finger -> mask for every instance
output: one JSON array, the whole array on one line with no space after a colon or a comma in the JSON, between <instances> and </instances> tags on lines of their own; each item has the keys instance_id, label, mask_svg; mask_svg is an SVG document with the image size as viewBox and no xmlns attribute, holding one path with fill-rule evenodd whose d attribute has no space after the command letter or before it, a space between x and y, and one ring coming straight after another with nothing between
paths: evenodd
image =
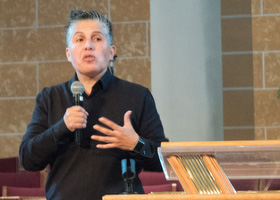
<instances>
[{"instance_id":1,"label":"finger","mask_svg":"<svg viewBox=\"0 0 280 200\"><path fill-rule=\"evenodd\" d=\"M66 127L72 132L73 132L77 129L86 128L86 123L73 123L69 124L66 124Z\"/></svg>"},{"instance_id":2,"label":"finger","mask_svg":"<svg viewBox=\"0 0 280 200\"><path fill-rule=\"evenodd\" d=\"M88 116L90 114L83 108L82 107L82 111L84 115Z\"/></svg>"},{"instance_id":3,"label":"finger","mask_svg":"<svg viewBox=\"0 0 280 200\"><path fill-rule=\"evenodd\" d=\"M93 128L98 131L106 135L110 136L114 136L115 135L113 131L109 129L99 125L94 125Z\"/></svg>"},{"instance_id":4,"label":"finger","mask_svg":"<svg viewBox=\"0 0 280 200\"><path fill-rule=\"evenodd\" d=\"M84 110L86 109L81 108L83 109L77 110L77 112L82 114L84 117L88 117L88 115L89 115L87 111Z\"/></svg>"},{"instance_id":5,"label":"finger","mask_svg":"<svg viewBox=\"0 0 280 200\"><path fill-rule=\"evenodd\" d=\"M132 113L132 111L127 111L124 116L124 126L131 126L131 122L130 117Z\"/></svg>"},{"instance_id":6,"label":"finger","mask_svg":"<svg viewBox=\"0 0 280 200\"><path fill-rule=\"evenodd\" d=\"M115 140L111 137L105 136L101 136L93 135L92 134L91 139L106 143L111 143Z\"/></svg>"},{"instance_id":7,"label":"finger","mask_svg":"<svg viewBox=\"0 0 280 200\"><path fill-rule=\"evenodd\" d=\"M82 128L86 128L87 123L87 119L82 117L83 118L79 117L64 117L64 121L68 129L73 132L75 129Z\"/></svg>"},{"instance_id":8,"label":"finger","mask_svg":"<svg viewBox=\"0 0 280 200\"><path fill-rule=\"evenodd\" d=\"M87 116L82 113L72 113L71 115L69 114L68 118L74 121L74 120L77 121L86 121L87 120Z\"/></svg>"},{"instance_id":9,"label":"finger","mask_svg":"<svg viewBox=\"0 0 280 200\"><path fill-rule=\"evenodd\" d=\"M86 123L76 123L78 122L75 123L71 126L75 129L87 128L86 127Z\"/></svg>"},{"instance_id":10,"label":"finger","mask_svg":"<svg viewBox=\"0 0 280 200\"><path fill-rule=\"evenodd\" d=\"M82 112L84 115L88 116L89 114L88 113L83 107L79 106L73 106L72 108L74 112Z\"/></svg>"},{"instance_id":11,"label":"finger","mask_svg":"<svg viewBox=\"0 0 280 200\"><path fill-rule=\"evenodd\" d=\"M69 121L76 122L86 122L87 120L87 116L80 112L76 113L72 113L74 112L70 113L67 113L66 116Z\"/></svg>"},{"instance_id":12,"label":"finger","mask_svg":"<svg viewBox=\"0 0 280 200\"><path fill-rule=\"evenodd\" d=\"M100 149L107 149L116 148L118 147L114 144L97 144L96 147Z\"/></svg>"},{"instance_id":13,"label":"finger","mask_svg":"<svg viewBox=\"0 0 280 200\"><path fill-rule=\"evenodd\" d=\"M99 118L99 121L105 125L109 127L113 130L119 130L120 128L121 127L112 121L104 117L100 117L102 118Z\"/></svg>"}]
</instances>

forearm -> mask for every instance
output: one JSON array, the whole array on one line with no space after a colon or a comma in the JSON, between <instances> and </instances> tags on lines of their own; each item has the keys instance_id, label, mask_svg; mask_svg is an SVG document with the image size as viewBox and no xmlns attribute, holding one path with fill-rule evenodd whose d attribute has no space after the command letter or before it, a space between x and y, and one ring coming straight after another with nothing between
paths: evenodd
<instances>
[{"instance_id":1,"label":"forearm","mask_svg":"<svg viewBox=\"0 0 280 200\"><path fill-rule=\"evenodd\" d=\"M160 147L160 142L154 142L148 139L142 138L145 143L145 144L139 153L135 152L130 152L131 156L135 159L138 164L140 164L143 169L147 171L162 171L162 168L159 160L158 151L158 147ZM163 141L168 141L168 140L164 138Z\"/></svg>"},{"instance_id":2,"label":"forearm","mask_svg":"<svg viewBox=\"0 0 280 200\"><path fill-rule=\"evenodd\" d=\"M160 147L161 143L169 140L165 137L163 127L158 113L157 112L154 100L151 94L148 91L146 98L142 111L140 119L143 120L139 123L142 126L137 127L137 131L140 137L144 140L145 144L141 150L138 154L132 153L136 158L143 168L148 171L163 171L159 160L158 153L158 147Z\"/></svg>"},{"instance_id":3,"label":"forearm","mask_svg":"<svg viewBox=\"0 0 280 200\"><path fill-rule=\"evenodd\" d=\"M47 129L45 129L41 126L37 125L31 123L27 128L27 132L24 136L22 142L20 146L19 157L20 155L20 161L23 167L27 170L32 171L41 170L45 168L51 161L54 156L56 156L57 150L58 152L60 146L70 141L68 140L67 133L68 129L67 129L63 120L58 121L58 122Z\"/></svg>"}]
</instances>

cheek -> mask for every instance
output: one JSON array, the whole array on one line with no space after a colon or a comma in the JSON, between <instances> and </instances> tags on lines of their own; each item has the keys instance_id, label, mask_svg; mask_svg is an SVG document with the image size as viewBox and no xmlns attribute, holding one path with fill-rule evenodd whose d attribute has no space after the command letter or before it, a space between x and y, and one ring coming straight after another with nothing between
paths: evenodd
<instances>
[{"instance_id":1,"label":"cheek","mask_svg":"<svg viewBox=\"0 0 280 200\"><path fill-rule=\"evenodd\" d=\"M110 60L111 55L110 54L110 50L109 49L105 49L103 52L104 59L106 60Z\"/></svg>"},{"instance_id":2,"label":"cheek","mask_svg":"<svg viewBox=\"0 0 280 200\"><path fill-rule=\"evenodd\" d=\"M103 49L103 50L98 51L97 53L97 50L95 54L97 58L97 59L99 62L103 62L107 61L108 57L108 55L107 51Z\"/></svg>"},{"instance_id":3,"label":"cheek","mask_svg":"<svg viewBox=\"0 0 280 200\"><path fill-rule=\"evenodd\" d=\"M73 48L71 51L71 57L75 59L78 59L79 57L79 49L77 48Z\"/></svg>"}]
</instances>

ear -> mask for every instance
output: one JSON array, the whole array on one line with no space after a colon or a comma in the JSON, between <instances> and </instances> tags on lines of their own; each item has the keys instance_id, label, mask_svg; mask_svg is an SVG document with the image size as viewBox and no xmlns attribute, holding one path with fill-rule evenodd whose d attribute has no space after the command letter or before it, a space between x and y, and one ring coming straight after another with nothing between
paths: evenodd
<instances>
[{"instance_id":1,"label":"ear","mask_svg":"<svg viewBox=\"0 0 280 200\"><path fill-rule=\"evenodd\" d=\"M113 59L115 54L116 54L116 47L117 46L113 45L111 46L110 47L110 60L112 60Z\"/></svg>"},{"instance_id":2,"label":"ear","mask_svg":"<svg viewBox=\"0 0 280 200\"><path fill-rule=\"evenodd\" d=\"M71 62L70 52L69 47L66 47L66 56L68 61Z\"/></svg>"}]
</instances>

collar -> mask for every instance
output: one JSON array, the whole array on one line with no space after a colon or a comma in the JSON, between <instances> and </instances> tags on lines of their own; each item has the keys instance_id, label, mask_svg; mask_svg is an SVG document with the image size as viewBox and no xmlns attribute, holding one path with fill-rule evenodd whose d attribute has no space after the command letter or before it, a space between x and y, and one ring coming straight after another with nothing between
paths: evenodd
<instances>
[{"instance_id":1,"label":"collar","mask_svg":"<svg viewBox=\"0 0 280 200\"><path fill-rule=\"evenodd\" d=\"M103 76L102 77L97 83L100 82L102 85L102 89L106 89L108 86L110 81L113 76L114 75L110 72L111 71L107 69L107 70Z\"/></svg>"},{"instance_id":2,"label":"collar","mask_svg":"<svg viewBox=\"0 0 280 200\"><path fill-rule=\"evenodd\" d=\"M111 79L114 75L110 72L111 71L107 69L107 71L105 73L98 82L96 82L95 86L94 84L92 88L92 92L89 96L95 95L92 93L95 93L101 90L105 90L107 87L108 89L109 83ZM69 88L71 88L71 84L75 81L79 81L76 72L75 74L72 79L71 79L69 83L70 83ZM86 95L85 92L84 94Z\"/></svg>"}]
</instances>

